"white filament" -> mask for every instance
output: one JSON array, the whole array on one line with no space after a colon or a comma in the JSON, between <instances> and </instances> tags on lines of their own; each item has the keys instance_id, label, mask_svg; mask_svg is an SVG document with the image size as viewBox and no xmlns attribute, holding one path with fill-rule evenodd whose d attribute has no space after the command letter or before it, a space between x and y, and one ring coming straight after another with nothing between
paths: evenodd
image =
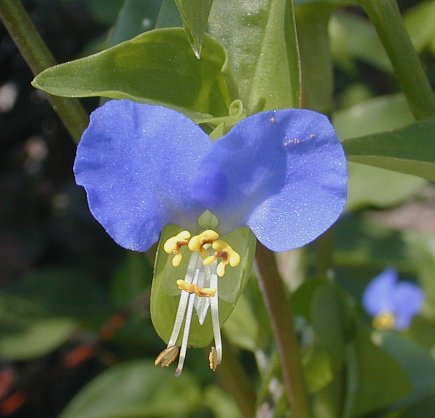
<instances>
[{"instance_id":1,"label":"white filament","mask_svg":"<svg viewBox=\"0 0 435 418\"><path fill-rule=\"evenodd\" d=\"M203 326L209 307L211 312L212 325L217 356L217 365L222 361L222 343L220 329L218 306L218 279L216 271L218 262L214 261L210 266L204 266L201 257L196 252L191 255L187 269L185 279L186 284L193 284L203 288L209 288L216 289L216 294L212 297L200 297L193 293L189 293L186 291L181 291L179 303L173 329L168 343L168 347L176 345L184 320L184 326L178 364L176 370L176 375L179 376L183 368L186 355L191 323L194 309L197 312L199 324Z\"/></svg>"},{"instance_id":2,"label":"white filament","mask_svg":"<svg viewBox=\"0 0 435 418\"><path fill-rule=\"evenodd\" d=\"M215 347L217 355L218 361L218 365L222 359L222 342L221 338L219 317L218 304L218 280L216 272L217 264L215 261L212 265L205 267L209 270L208 274L210 277L210 287L216 289L216 294L211 298L211 314L213 331L215 343Z\"/></svg>"},{"instance_id":3,"label":"white filament","mask_svg":"<svg viewBox=\"0 0 435 418\"><path fill-rule=\"evenodd\" d=\"M175 345L179 335L185 314L189 297L189 293L182 291L180 297L179 303L175 320L171 336L168 343L168 347ZM193 253L190 258L185 278L186 283L190 284L193 280L199 269L197 265L203 266L198 253Z\"/></svg>"},{"instance_id":4,"label":"white filament","mask_svg":"<svg viewBox=\"0 0 435 418\"><path fill-rule=\"evenodd\" d=\"M179 361L175 372L178 377L181 374L183 367L186 354L189 335L193 310L194 306L194 302L197 297L194 293L189 295L188 305L186 314L185 323L180 351L179 357ZM193 284L197 285L197 278L199 273L199 269L198 269L193 280Z\"/></svg>"},{"instance_id":5,"label":"white filament","mask_svg":"<svg viewBox=\"0 0 435 418\"><path fill-rule=\"evenodd\" d=\"M200 325L203 325L204 321L205 321L206 315L210 306L210 297L196 297L194 305L198 318ZM210 278L209 269L205 268L201 264L198 280L198 286L202 288L206 287L210 287Z\"/></svg>"}]
</instances>

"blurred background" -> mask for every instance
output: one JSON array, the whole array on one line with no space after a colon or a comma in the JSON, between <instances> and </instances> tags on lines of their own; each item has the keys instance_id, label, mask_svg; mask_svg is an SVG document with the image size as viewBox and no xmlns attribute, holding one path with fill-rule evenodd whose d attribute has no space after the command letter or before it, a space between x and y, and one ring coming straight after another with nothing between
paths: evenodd
<instances>
[{"instance_id":1,"label":"blurred background","mask_svg":"<svg viewBox=\"0 0 435 418\"><path fill-rule=\"evenodd\" d=\"M138 361L130 383L141 388L146 412L124 416L241 416L231 396L215 385L216 377L205 366L206 352L191 349L185 377L173 380L171 371L155 369L151 362L163 347L149 320L149 292L152 275L152 263L145 255L128 252L115 245L89 213L84 191L75 184L72 173L75 145L51 108L43 93L31 87L32 74L0 22L0 417L45 418L57 417L78 391L109 367L126 364L99 384L107 388L107 397L120 395L116 383ZM426 292L425 308L406 335L425 355L420 360L434 372L435 365L427 362L435 352L435 190L433 185L419 178L352 163L348 211L335 230L337 280L349 296L352 306L370 324L360 305L361 295L368 282L385 268L393 265L405 279L418 282ZM374 31L359 8L348 6L335 12L329 26L334 66L335 86L333 119L340 137L345 138L403 126L413 121ZM24 0L23 4L58 62L63 62L93 53L106 47L123 0ZM247 293L226 332L246 373L256 381L262 354L273 351L273 341L255 281L251 280ZM401 0L399 4L429 77L435 84L435 27L427 10L435 10L432 1ZM315 276L312 264L314 250L280 255L280 266L292 290L304 281L305 266ZM151 28L161 1L149 1L149 15L140 16L144 30ZM431 377L420 400L434 404L435 379ZM84 104L89 112L98 105L98 99L85 99ZM310 336L301 316L301 335L310 345ZM63 417L81 416L72 412Z\"/></svg>"}]
</instances>

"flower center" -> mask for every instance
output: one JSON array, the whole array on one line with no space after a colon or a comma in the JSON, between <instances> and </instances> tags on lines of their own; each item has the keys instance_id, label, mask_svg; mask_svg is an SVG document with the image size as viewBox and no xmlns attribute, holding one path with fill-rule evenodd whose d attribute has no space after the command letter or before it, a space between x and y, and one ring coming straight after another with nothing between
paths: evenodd
<instances>
[{"instance_id":1,"label":"flower center","mask_svg":"<svg viewBox=\"0 0 435 418\"><path fill-rule=\"evenodd\" d=\"M390 330L394 328L396 323L396 320L394 314L390 312L382 312L374 317L372 322L374 327L375 328L381 330Z\"/></svg>"},{"instance_id":2,"label":"flower center","mask_svg":"<svg viewBox=\"0 0 435 418\"><path fill-rule=\"evenodd\" d=\"M182 248L186 246L190 252L190 256L185 278L176 281L178 287L181 291L177 312L172 331L167 347L155 360L155 364L164 367L168 366L180 355L175 375L180 375L184 364L193 312L195 309L200 325L204 323L207 313L210 307L214 340L214 344L209 355L210 369L215 370L222 360L222 345L220 329L218 306L218 277L224 277L226 265L234 267L240 264L240 256L229 244L219 238L219 234L210 229L192 237L189 231L182 231L165 242L163 247L165 252L173 255L172 265L177 268L183 259ZM176 344L184 322L184 326L180 349Z\"/></svg>"},{"instance_id":3,"label":"flower center","mask_svg":"<svg viewBox=\"0 0 435 418\"><path fill-rule=\"evenodd\" d=\"M228 264L233 268L240 264L240 257L238 253L232 249L230 245L224 241L219 239L219 234L213 230L206 230L196 236L191 236L190 232L185 230L170 238L164 244L164 251L168 254L173 254L172 265L177 268L182 260L182 247L187 245L189 250L193 253L196 252L200 254L204 265L209 265L220 258L217 269L217 275L222 278L225 273L225 269ZM214 250L212 255L208 254L210 249Z\"/></svg>"}]
</instances>

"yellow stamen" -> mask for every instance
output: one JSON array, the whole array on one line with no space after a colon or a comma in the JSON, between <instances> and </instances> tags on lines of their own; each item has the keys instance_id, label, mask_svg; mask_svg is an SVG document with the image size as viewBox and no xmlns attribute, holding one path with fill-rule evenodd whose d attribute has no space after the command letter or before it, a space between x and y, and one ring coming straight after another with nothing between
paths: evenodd
<instances>
[{"instance_id":1,"label":"yellow stamen","mask_svg":"<svg viewBox=\"0 0 435 418\"><path fill-rule=\"evenodd\" d=\"M218 355L216 350L215 347L212 347L209 354L209 365L211 370L215 371L217 367L219 364Z\"/></svg>"},{"instance_id":2,"label":"yellow stamen","mask_svg":"<svg viewBox=\"0 0 435 418\"><path fill-rule=\"evenodd\" d=\"M207 257L207 253L206 248L207 244L211 244L215 242L219 238L219 234L212 230L204 230L201 234L193 236L189 241L188 248L193 252L199 252L203 259Z\"/></svg>"},{"instance_id":3,"label":"yellow stamen","mask_svg":"<svg viewBox=\"0 0 435 418\"><path fill-rule=\"evenodd\" d=\"M240 264L240 255L229 246L225 241L221 240L217 240L212 243L212 247L215 251L214 255L206 257L203 262L204 265L208 265L213 263L217 258L223 259L218 263L217 270L217 274L219 277L223 277L225 273L225 269L228 264L232 267L235 267Z\"/></svg>"},{"instance_id":4,"label":"yellow stamen","mask_svg":"<svg viewBox=\"0 0 435 418\"><path fill-rule=\"evenodd\" d=\"M172 264L174 267L178 267L182 260L182 255L181 251L182 247L188 245L190 238L191 240L191 234L185 230L172 237L167 240L164 244L164 251L168 254L173 254L174 256L172 260Z\"/></svg>"},{"instance_id":5,"label":"yellow stamen","mask_svg":"<svg viewBox=\"0 0 435 418\"><path fill-rule=\"evenodd\" d=\"M155 366L168 367L177 357L179 352L179 348L176 346L169 346L161 352L158 356L155 361Z\"/></svg>"},{"instance_id":6,"label":"yellow stamen","mask_svg":"<svg viewBox=\"0 0 435 418\"><path fill-rule=\"evenodd\" d=\"M372 322L374 327L377 329L382 330L390 330L394 328L395 326L395 315L390 312L384 312L379 314L374 317Z\"/></svg>"},{"instance_id":7,"label":"yellow stamen","mask_svg":"<svg viewBox=\"0 0 435 418\"><path fill-rule=\"evenodd\" d=\"M200 297L214 297L216 293L216 289L210 288L202 288L194 284L191 284L187 283L183 280L180 279L176 281L178 288L187 292L191 294L193 293Z\"/></svg>"}]
</instances>

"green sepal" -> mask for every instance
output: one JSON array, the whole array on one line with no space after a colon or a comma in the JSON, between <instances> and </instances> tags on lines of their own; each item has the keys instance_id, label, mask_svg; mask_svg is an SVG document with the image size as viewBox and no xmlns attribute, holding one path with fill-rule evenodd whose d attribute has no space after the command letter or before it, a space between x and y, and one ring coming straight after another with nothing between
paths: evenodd
<instances>
[{"instance_id":1,"label":"green sepal","mask_svg":"<svg viewBox=\"0 0 435 418\"><path fill-rule=\"evenodd\" d=\"M201 58L197 60L182 28L164 28L150 31L94 55L49 68L38 75L32 82L33 86L53 95L69 97L88 97L99 96L117 99L125 98L141 102L165 105L182 111L195 119L195 113L219 116L228 115L228 108L233 99L233 86L226 54L222 46L208 35L204 36Z\"/></svg>"},{"instance_id":2,"label":"green sepal","mask_svg":"<svg viewBox=\"0 0 435 418\"><path fill-rule=\"evenodd\" d=\"M163 246L167 239L179 233L182 229L176 226L170 225L164 229L160 239L156 257L150 304L152 322L158 334L167 343L169 339L175 319L181 291L177 287L176 280L184 279L191 252L184 246L182 263L176 268L172 266L172 256L165 253ZM221 328L233 310L237 301L245 286L250 274L255 252L256 239L250 230L245 228L240 228L221 238L229 244L242 257L239 266L233 268L228 265L224 277L218 279L219 295L219 315ZM209 311L203 326L199 324L197 315L194 310L189 337L189 346L198 347L208 346L213 337L210 315ZM181 342L181 336L177 342Z\"/></svg>"}]
</instances>

